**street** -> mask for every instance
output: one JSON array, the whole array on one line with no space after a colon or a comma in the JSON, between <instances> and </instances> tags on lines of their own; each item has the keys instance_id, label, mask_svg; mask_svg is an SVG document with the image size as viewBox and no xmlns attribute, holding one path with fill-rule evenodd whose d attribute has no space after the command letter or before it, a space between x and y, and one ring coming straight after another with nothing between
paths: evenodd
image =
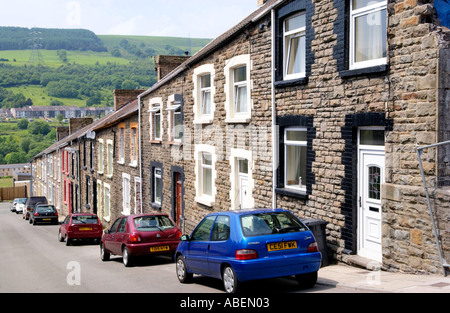
<instances>
[{"instance_id":1,"label":"street","mask_svg":"<svg viewBox=\"0 0 450 313\"><path fill-rule=\"evenodd\" d=\"M0 293L9 293L127 293L224 293L223 286L220 280L199 276L194 276L194 282L190 284L180 284L176 276L175 269L175 263L168 257L140 258L134 267L127 268L123 266L121 257L111 256L111 261L101 262L99 251L99 245L92 243L77 243L67 247L64 242L59 242L57 238L59 226L55 225L31 225L26 221L22 219L22 215L10 212L10 202L1 202L0 207ZM279 293L349 293L354 291L317 284L313 289L302 290L294 279L286 278L281 278L247 283L243 287L253 293L269 294L274 292Z\"/></svg>"}]
</instances>

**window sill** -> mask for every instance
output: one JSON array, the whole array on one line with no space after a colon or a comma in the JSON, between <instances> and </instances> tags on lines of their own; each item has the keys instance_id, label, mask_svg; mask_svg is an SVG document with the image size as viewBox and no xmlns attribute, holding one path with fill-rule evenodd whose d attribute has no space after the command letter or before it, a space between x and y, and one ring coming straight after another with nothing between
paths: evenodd
<instances>
[{"instance_id":1,"label":"window sill","mask_svg":"<svg viewBox=\"0 0 450 313\"><path fill-rule=\"evenodd\" d=\"M306 85L308 82L308 77L303 77L301 78L289 80L277 81L274 84L275 87L278 88L291 87L295 86Z\"/></svg>"},{"instance_id":2,"label":"window sill","mask_svg":"<svg viewBox=\"0 0 450 313\"><path fill-rule=\"evenodd\" d=\"M168 142L167 143L167 144L172 145L176 145L181 146L182 144L182 142L180 141L170 141Z\"/></svg>"},{"instance_id":3,"label":"window sill","mask_svg":"<svg viewBox=\"0 0 450 313\"><path fill-rule=\"evenodd\" d=\"M238 124L239 123L250 123L251 119L251 117L235 117L231 118L226 118L225 121L226 123L230 123L230 124L234 123Z\"/></svg>"},{"instance_id":4,"label":"window sill","mask_svg":"<svg viewBox=\"0 0 450 313\"><path fill-rule=\"evenodd\" d=\"M339 73L340 77L344 78L348 78L367 75L374 74L380 74L385 73L388 69L388 65L377 65L379 66L375 66L364 68L355 69L340 71Z\"/></svg>"},{"instance_id":5,"label":"window sill","mask_svg":"<svg viewBox=\"0 0 450 313\"><path fill-rule=\"evenodd\" d=\"M202 204L206 206L211 207L214 205L214 199L213 199L210 197L201 196L199 197L195 197L195 201L198 203Z\"/></svg>"},{"instance_id":6,"label":"window sill","mask_svg":"<svg viewBox=\"0 0 450 313\"><path fill-rule=\"evenodd\" d=\"M134 163L127 164L131 167L137 168L137 164L138 166L137 162L132 162Z\"/></svg>"},{"instance_id":7,"label":"window sill","mask_svg":"<svg viewBox=\"0 0 450 313\"><path fill-rule=\"evenodd\" d=\"M194 119L193 124L211 124L213 122L213 118L207 118L203 119Z\"/></svg>"},{"instance_id":8,"label":"window sill","mask_svg":"<svg viewBox=\"0 0 450 313\"><path fill-rule=\"evenodd\" d=\"M124 160L119 160L121 161L117 161L117 164L124 165L125 164Z\"/></svg>"},{"instance_id":9,"label":"window sill","mask_svg":"<svg viewBox=\"0 0 450 313\"><path fill-rule=\"evenodd\" d=\"M106 177L110 179L114 178L113 177L113 174L107 174Z\"/></svg>"},{"instance_id":10,"label":"window sill","mask_svg":"<svg viewBox=\"0 0 450 313\"><path fill-rule=\"evenodd\" d=\"M296 198L301 199L308 199L308 195L306 191L297 190L299 191L287 188L276 188L275 190L277 194Z\"/></svg>"},{"instance_id":11,"label":"window sill","mask_svg":"<svg viewBox=\"0 0 450 313\"><path fill-rule=\"evenodd\" d=\"M162 142L162 140L149 140L149 143L154 144L161 144Z\"/></svg>"},{"instance_id":12,"label":"window sill","mask_svg":"<svg viewBox=\"0 0 450 313\"><path fill-rule=\"evenodd\" d=\"M162 206L160 203L151 202L150 205L153 209L160 210L161 210Z\"/></svg>"},{"instance_id":13,"label":"window sill","mask_svg":"<svg viewBox=\"0 0 450 313\"><path fill-rule=\"evenodd\" d=\"M103 218L106 222L110 222L110 216L104 216Z\"/></svg>"}]
</instances>

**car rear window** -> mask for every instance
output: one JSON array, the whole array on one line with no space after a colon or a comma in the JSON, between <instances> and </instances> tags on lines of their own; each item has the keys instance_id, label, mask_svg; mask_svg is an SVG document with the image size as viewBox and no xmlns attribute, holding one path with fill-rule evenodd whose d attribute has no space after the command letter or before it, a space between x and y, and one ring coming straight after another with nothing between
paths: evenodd
<instances>
[{"instance_id":1,"label":"car rear window","mask_svg":"<svg viewBox=\"0 0 450 313\"><path fill-rule=\"evenodd\" d=\"M80 216L72 216L72 224L97 224L98 222L98 220L96 216L84 215Z\"/></svg>"},{"instance_id":2,"label":"car rear window","mask_svg":"<svg viewBox=\"0 0 450 313\"><path fill-rule=\"evenodd\" d=\"M39 213L52 213L56 211L54 207L52 206L38 206L36 210Z\"/></svg>"},{"instance_id":3,"label":"car rear window","mask_svg":"<svg viewBox=\"0 0 450 313\"><path fill-rule=\"evenodd\" d=\"M143 231L150 231L165 230L174 228L174 225L168 216L161 215L161 216L157 215L159 216L142 216L134 218L134 225L136 229L136 230Z\"/></svg>"},{"instance_id":4,"label":"car rear window","mask_svg":"<svg viewBox=\"0 0 450 313\"><path fill-rule=\"evenodd\" d=\"M37 204L38 203L45 203L43 204L47 203L47 202L46 198L42 197L43 198L31 198L30 200L30 204L33 205Z\"/></svg>"},{"instance_id":5,"label":"car rear window","mask_svg":"<svg viewBox=\"0 0 450 313\"><path fill-rule=\"evenodd\" d=\"M25 204L27 199L28 198L20 198L19 200L18 198L16 202L20 204Z\"/></svg>"},{"instance_id":6,"label":"car rear window","mask_svg":"<svg viewBox=\"0 0 450 313\"><path fill-rule=\"evenodd\" d=\"M268 235L280 233L293 232L298 232L307 230L307 227L301 222L292 214L288 212L266 212L262 213L256 213L240 216L241 223L242 229L244 236L255 236Z\"/></svg>"}]
</instances>

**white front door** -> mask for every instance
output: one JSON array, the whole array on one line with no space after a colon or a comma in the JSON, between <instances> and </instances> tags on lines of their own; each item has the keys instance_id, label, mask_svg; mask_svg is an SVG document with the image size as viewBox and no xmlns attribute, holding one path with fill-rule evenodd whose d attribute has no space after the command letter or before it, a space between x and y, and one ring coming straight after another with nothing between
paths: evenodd
<instances>
[{"instance_id":1,"label":"white front door","mask_svg":"<svg viewBox=\"0 0 450 313\"><path fill-rule=\"evenodd\" d=\"M364 141L360 141L359 150L358 197L359 195L358 212L358 255L380 262L382 262L382 218L381 195L381 187L384 182L385 170L385 158L384 145L373 146L360 144Z\"/></svg>"},{"instance_id":2,"label":"white front door","mask_svg":"<svg viewBox=\"0 0 450 313\"><path fill-rule=\"evenodd\" d=\"M246 159L238 159L238 197L239 201L238 206L239 209L247 209L251 207L250 201L251 193L249 188L248 167L248 160Z\"/></svg>"}]
</instances>

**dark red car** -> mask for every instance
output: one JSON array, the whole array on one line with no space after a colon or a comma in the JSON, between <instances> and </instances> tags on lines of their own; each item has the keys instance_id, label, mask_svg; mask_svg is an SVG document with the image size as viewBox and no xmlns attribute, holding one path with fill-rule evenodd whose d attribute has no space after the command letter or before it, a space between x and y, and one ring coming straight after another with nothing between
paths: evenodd
<instances>
[{"instance_id":1,"label":"dark red car","mask_svg":"<svg viewBox=\"0 0 450 313\"><path fill-rule=\"evenodd\" d=\"M180 241L181 231L167 214L157 213L152 214L145 214L125 216L117 218L110 229L105 231L100 244L101 259L104 261L110 260L110 254L122 256L124 265L127 267L132 265L133 258L137 256L152 255L166 255L173 256Z\"/></svg>"},{"instance_id":2,"label":"dark red car","mask_svg":"<svg viewBox=\"0 0 450 313\"><path fill-rule=\"evenodd\" d=\"M102 235L103 231L101 223L96 214L86 213L77 213L73 214L69 214L61 225L59 230L58 237L59 241L63 242L65 240L67 245L71 244L73 240L90 239L100 242Z\"/></svg>"}]
</instances>

